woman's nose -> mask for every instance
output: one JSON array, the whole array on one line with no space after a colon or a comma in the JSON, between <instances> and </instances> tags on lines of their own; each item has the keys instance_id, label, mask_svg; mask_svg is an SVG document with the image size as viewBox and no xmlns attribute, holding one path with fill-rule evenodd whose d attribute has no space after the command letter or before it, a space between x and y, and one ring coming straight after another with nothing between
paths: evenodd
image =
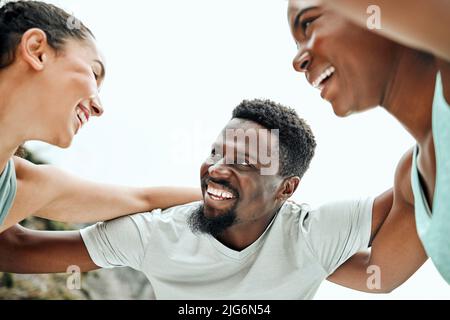
<instances>
[{"instance_id":1,"label":"woman's nose","mask_svg":"<svg viewBox=\"0 0 450 320\"><path fill-rule=\"evenodd\" d=\"M299 52L295 57L293 61L293 65L294 69L298 72L306 72L311 62L311 56L309 52L307 51L299 51Z\"/></svg>"},{"instance_id":2,"label":"woman's nose","mask_svg":"<svg viewBox=\"0 0 450 320\"><path fill-rule=\"evenodd\" d=\"M98 117L102 115L104 111L100 98L97 96L91 99L91 108L92 116L96 116Z\"/></svg>"}]
</instances>

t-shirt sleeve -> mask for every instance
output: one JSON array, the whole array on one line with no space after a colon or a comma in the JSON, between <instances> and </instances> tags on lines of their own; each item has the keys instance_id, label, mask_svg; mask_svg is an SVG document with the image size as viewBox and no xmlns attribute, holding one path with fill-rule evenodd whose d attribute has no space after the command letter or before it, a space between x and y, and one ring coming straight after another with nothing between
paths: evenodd
<instances>
[{"instance_id":1,"label":"t-shirt sleeve","mask_svg":"<svg viewBox=\"0 0 450 320\"><path fill-rule=\"evenodd\" d=\"M328 274L332 273L343 263L357 252L368 248L371 234L373 197L359 200L335 202L323 205L316 210L310 211L305 217L302 223L303 232L313 254Z\"/></svg>"},{"instance_id":2,"label":"t-shirt sleeve","mask_svg":"<svg viewBox=\"0 0 450 320\"><path fill-rule=\"evenodd\" d=\"M140 224L146 220L141 218L142 214L138 214L133 216L127 216L105 222L101 222L80 230L80 233L91 258L94 263L99 267L108 268L124 266L132 267L133 269L140 270L141 263L144 257L147 237L144 233L149 228L143 228Z\"/></svg>"}]
</instances>

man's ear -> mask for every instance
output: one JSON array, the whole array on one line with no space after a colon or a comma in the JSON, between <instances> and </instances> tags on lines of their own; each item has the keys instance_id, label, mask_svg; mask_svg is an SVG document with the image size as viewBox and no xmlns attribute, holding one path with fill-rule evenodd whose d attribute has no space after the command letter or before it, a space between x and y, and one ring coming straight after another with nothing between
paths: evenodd
<instances>
[{"instance_id":1,"label":"man's ear","mask_svg":"<svg viewBox=\"0 0 450 320\"><path fill-rule=\"evenodd\" d=\"M286 178L281 184L277 198L280 200L284 201L290 198L296 190L300 182L300 178L298 176L294 176L292 177Z\"/></svg>"},{"instance_id":2,"label":"man's ear","mask_svg":"<svg viewBox=\"0 0 450 320\"><path fill-rule=\"evenodd\" d=\"M20 54L23 60L33 69L37 71L43 70L45 63L47 59L48 51L49 47L46 34L43 30L37 28L33 28L26 31L22 36L21 41L19 45Z\"/></svg>"}]
</instances>

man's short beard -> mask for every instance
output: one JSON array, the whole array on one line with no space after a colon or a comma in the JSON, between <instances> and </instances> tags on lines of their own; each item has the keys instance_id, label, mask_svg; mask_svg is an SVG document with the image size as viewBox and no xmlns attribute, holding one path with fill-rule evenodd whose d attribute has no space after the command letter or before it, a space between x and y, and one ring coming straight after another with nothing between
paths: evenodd
<instances>
[{"instance_id":1,"label":"man's short beard","mask_svg":"<svg viewBox=\"0 0 450 320\"><path fill-rule=\"evenodd\" d=\"M236 223L237 219L235 208L234 206L226 212L216 217L210 218L206 217L204 213L204 205L203 202L200 206L195 209L188 218L188 223L193 233L204 233L209 234L216 237L223 233L229 227Z\"/></svg>"}]
</instances>

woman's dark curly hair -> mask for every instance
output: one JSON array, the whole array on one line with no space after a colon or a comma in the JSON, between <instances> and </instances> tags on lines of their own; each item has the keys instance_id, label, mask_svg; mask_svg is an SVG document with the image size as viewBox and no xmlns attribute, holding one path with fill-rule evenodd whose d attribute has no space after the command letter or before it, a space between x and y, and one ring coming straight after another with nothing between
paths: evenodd
<instances>
[{"instance_id":1,"label":"woman's dark curly hair","mask_svg":"<svg viewBox=\"0 0 450 320\"><path fill-rule=\"evenodd\" d=\"M53 5L38 1L8 1L0 6L0 69L7 67L14 62L16 50L24 33L31 28L38 28L46 33L48 44L56 50L60 50L67 39L76 39L80 40L87 39L89 35L93 37L92 32L78 20L63 10Z\"/></svg>"},{"instance_id":2,"label":"woman's dark curly hair","mask_svg":"<svg viewBox=\"0 0 450 320\"><path fill-rule=\"evenodd\" d=\"M258 99L254 100L245 100L234 109L231 117L248 120L255 122L268 129L279 129L279 153L280 161L279 176L286 177L297 176L301 178L307 170L314 155L316 145L315 138L309 125L302 119L297 114L295 110L284 106L269 100L262 100Z\"/></svg>"}]
</instances>

